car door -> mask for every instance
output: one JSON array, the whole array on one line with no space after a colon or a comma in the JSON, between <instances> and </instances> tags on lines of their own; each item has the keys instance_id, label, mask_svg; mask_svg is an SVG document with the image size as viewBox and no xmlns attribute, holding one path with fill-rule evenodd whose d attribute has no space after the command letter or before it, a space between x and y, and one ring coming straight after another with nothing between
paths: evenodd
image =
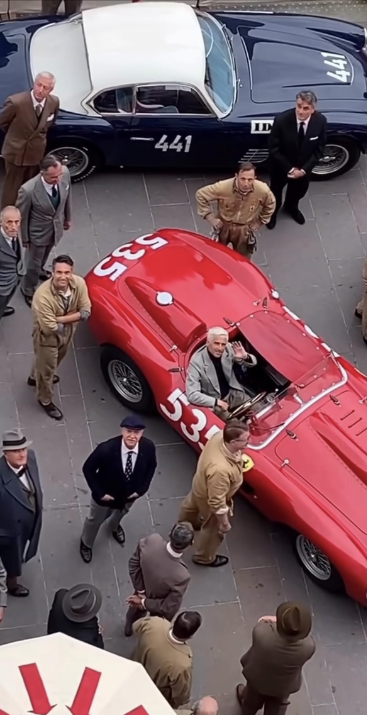
<instances>
[{"instance_id":1,"label":"car door","mask_svg":"<svg viewBox=\"0 0 367 715\"><path fill-rule=\"evenodd\" d=\"M108 134L104 135L104 151L106 159L106 164L112 166L125 166L129 148L129 131L132 119L133 100L134 92L133 87L122 87L110 88L100 92L91 100L90 105L94 111L98 113L110 126L111 130Z\"/></svg>"},{"instance_id":2,"label":"car door","mask_svg":"<svg viewBox=\"0 0 367 715\"><path fill-rule=\"evenodd\" d=\"M156 84L140 85L135 88L134 110L130 128L129 153L135 166L181 168L210 166L214 158L218 137L223 128L222 123L196 89L188 85L172 84Z\"/></svg>"}]
</instances>

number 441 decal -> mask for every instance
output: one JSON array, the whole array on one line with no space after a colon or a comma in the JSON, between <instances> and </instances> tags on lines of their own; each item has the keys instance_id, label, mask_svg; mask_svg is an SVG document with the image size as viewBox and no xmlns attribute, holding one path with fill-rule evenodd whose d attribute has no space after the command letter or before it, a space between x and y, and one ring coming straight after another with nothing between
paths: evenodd
<instances>
[{"instance_id":1,"label":"number 441 decal","mask_svg":"<svg viewBox=\"0 0 367 715\"><path fill-rule=\"evenodd\" d=\"M173 150L177 152L181 152L188 153L190 150L192 139L192 134L184 137L178 134L170 144L167 140L169 135L163 135L155 145L154 148L165 152L169 150Z\"/></svg>"}]
</instances>

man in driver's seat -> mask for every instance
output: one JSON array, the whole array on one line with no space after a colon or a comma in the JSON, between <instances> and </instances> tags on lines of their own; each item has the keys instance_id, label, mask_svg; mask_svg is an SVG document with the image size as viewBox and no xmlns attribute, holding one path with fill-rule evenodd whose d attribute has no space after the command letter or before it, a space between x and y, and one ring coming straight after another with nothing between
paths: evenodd
<instances>
[{"instance_id":1,"label":"man in driver's seat","mask_svg":"<svg viewBox=\"0 0 367 715\"><path fill-rule=\"evenodd\" d=\"M217 415L226 421L230 416L230 411L241 405L250 397L246 392L245 387L237 380L234 369L236 362L244 371L248 367L254 367L257 363L256 357L248 353L240 342L229 343L229 336L227 331L220 327L211 327L207 333L207 343L193 355L188 367L186 382L186 395L190 403L203 407L211 408Z\"/></svg>"}]
</instances>

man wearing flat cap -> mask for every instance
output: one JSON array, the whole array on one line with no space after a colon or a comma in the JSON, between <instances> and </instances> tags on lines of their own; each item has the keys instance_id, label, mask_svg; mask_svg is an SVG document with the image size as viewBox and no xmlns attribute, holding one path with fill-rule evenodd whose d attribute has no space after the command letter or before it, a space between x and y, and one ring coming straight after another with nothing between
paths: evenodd
<instances>
[{"instance_id":1,"label":"man wearing flat cap","mask_svg":"<svg viewBox=\"0 0 367 715\"><path fill-rule=\"evenodd\" d=\"M36 458L33 450L29 450L31 443L18 428L4 432L2 439L2 447L3 455L0 459L0 563L6 571L8 593L13 596L20 597L28 596L29 589L17 582L22 570L22 564L28 561L36 555L38 548L42 524L42 492Z\"/></svg>"},{"instance_id":2,"label":"man wearing flat cap","mask_svg":"<svg viewBox=\"0 0 367 715\"><path fill-rule=\"evenodd\" d=\"M90 584L79 584L68 590L64 588L57 591L49 614L47 629L47 635L60 632L88 644L103 649L104 647L102 632L97 616L102 604L102 595L98 588Z\"/></svg>"},{"instance_id":3,"label":"man wearing flat cap","mask_svg":"<svg viewBox=\"0 0 367 715\"><path fill-rule=\"evenodd\" d=\"M278 606L276 616L265 616L260 618L252 633L252 646L241 659L242 671L247 681L246 685L237 685L237 697L242 709L242 715L255 715L263 706L265 715L285 715L289 702L289 695L300 690L302 683L302 669L304 665L313 655L315 651L315 644L311 635L312 617L309 608L300 603L284 602Z\"/></svg>"},{"instance_id":4,"label":"man wearing flat cap","mask_svg":"<svg viewBox=\"0 0 367 715\"><path fill-rule=\"evenodd\" d=\"M135 621L147 615L147 611L152 616L159 616L171 622L181 607L183 598L189 585L191 576L186 565L182 559L183 553L194 541L194 530L192 525L187 522L178 523L172 528L169 543L159 533L154 533L140 540L136 549L129 561L129 573L135 593L127 599L129 606L126 617L125 628L125 636L130 637L132 633L132 626Z\"/></svg>"},{"instance_id":5,"label":"man wearing flat cap","mask_svg":"<svg viewBox=\"0 0 367 715\"><path fill-rule=\"evenodd\" d=\"M122 518L126 515L136 500L147 492L157 467L156 452L153 442L144 436L145 424L139 416L132 415L123 419L121 423L121 435L99 444L83 465L83 472L91 492L91 501L89 514L85 520L80 543L80 555L86 563L90 562L93 554L92 550L95 539L103 522L108 519L112 532L113 538L122 546L125 541L125 533L120 523Z\"/></svg>"}]
</instances>

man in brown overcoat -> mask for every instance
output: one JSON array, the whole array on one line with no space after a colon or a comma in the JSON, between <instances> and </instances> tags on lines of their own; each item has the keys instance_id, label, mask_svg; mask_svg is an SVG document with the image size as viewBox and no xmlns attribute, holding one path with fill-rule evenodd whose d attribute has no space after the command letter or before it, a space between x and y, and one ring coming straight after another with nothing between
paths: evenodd
<instances>
[{"instance_id":1,"label":"man in brown overcoat","mask_svg":"<svg viewBox=\"0 0 367 715\"><path fill-rule=\"evenodd\" d=\"M42 72L36 76L32 90L13 95L8 97L0 114L0 127L6 135L2 147L2 155L5 161L5 179L1 203L1 208L15 204L20 186L38 174L40 162L45 154L47 137L47 133L56 120L59 107L59 99L51 93L55 85L55 78L50 72Z\"/></svg>"},{"instance_id":2,"label":"man in brown overcoat","mask_svg":"<svg viewBox=\"0 0 367 715\"><path fill-rule=\"evenodd\" d=\"M278 606L276 616L265 616L260 618L252 633L252 646L241 659L241 663L247 684L237 686L237 697L242 709L242 715L254 715L264 706L264 715L285 715L289 702L289 695L300 690L302 683L302 669L304 665L313 655L315 651L315 643L310 633L312 625L312 617L309 608L300 603L284 602Z\"/></svg>"}]
</instances>

